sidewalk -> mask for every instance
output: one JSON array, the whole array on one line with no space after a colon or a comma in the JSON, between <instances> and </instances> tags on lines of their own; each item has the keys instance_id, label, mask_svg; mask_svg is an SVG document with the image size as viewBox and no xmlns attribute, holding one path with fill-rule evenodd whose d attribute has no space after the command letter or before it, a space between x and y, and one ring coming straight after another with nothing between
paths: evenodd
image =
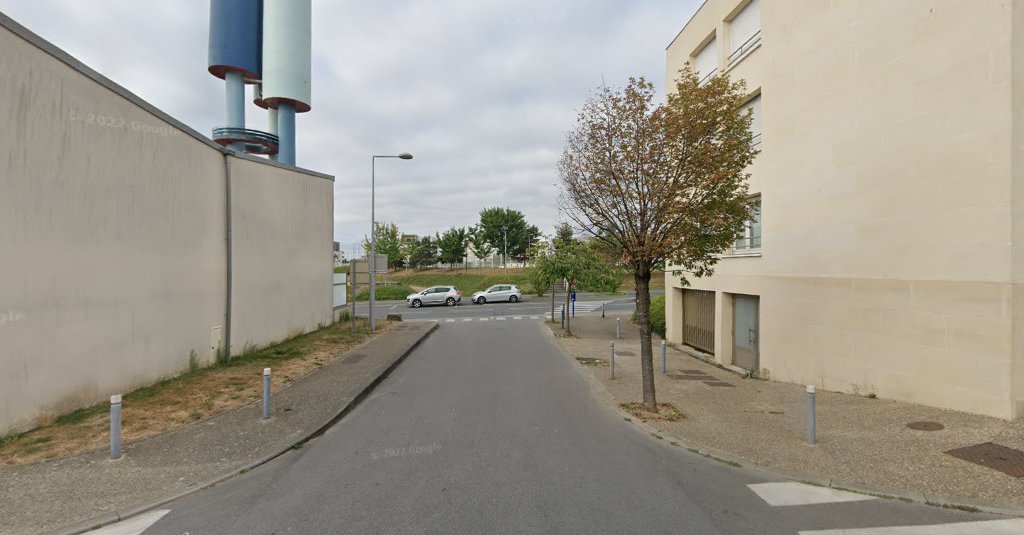
<instances>
[{"instance_id":1,"label":"sidewalk","mask_svg":"<svg viewBox=\"0 0 1024 535\"><path fill-rule=\"evenodd\" d=\"M661 374L660 338L653 339L657 402L672 404L687 417L679 422L652 420L646 422L665 433L665 439L711 454L798 480L929 503L966 506L1024 515L1024 478L1019 478L945 454L947 450L988 442L1024 451L1024 418L1012 422L907 403L821 391L817 393L817 446L806 444L806 387L744 378L670 347L667 353L667 374ZM564 352L574 358L609 359L609 342L616 342L616 380L610 380L608 366L580 366L606 388L616 404L642 400L639 359L639 333L626 316L621 316L622 339L615 340L615 317L590 316L574 318L572 325L575 338L559 337ZM940 422L946 428L932 432L911 430L905 425L918 421ZM707 381L728 383L732 387L707 385L704 380L687 380L681 376L701 373L711 376ZM551 326L556 334L562 332L558 325Z\"/></svg>"},{"instance_id":2,"label":"sidewalk","mask_svg":"<svg viewBox=\"0 0 1024 535\"><path fill-rule=\"evenodd\" d=\"M402 322L385 334L351 350L349 354L274 393L271 419L262 422L258 403L124 447L124 457L112 462L107 451L23 466L0 466L0 533L14 535L56 530L60 533L75 533L124 518L232 476L271 459L324 430L356 404L438 326L436 322Z\"/></svg>"}]
</instances>

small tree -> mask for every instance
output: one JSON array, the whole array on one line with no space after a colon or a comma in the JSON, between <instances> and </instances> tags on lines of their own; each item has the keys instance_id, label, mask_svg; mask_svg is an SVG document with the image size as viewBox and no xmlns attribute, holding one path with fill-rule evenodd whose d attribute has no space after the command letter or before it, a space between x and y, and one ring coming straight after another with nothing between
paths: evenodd
<instances>
[{"instance_id":1,"label":"small tree","mask_svg":"<svg viewBox=\"0 0 1024 535\"><path fill-rule=\"evenodd\" d=\"M619 253L632 272L635 284L637 321L641 336L641 363L644 407L657 412L652 355L650 311L650 281L652 270L670 264L686 285L685 272L699 278L712 274L719 253L727 249L740 234L753 209L747 198L747 169L756 154L750 131L751 114L741 109L748 95L743 82L732 82L727 75L718 75L702 85L689 65L683 69L665 105L654 105L654 86L643 78L633 79L620 91L603 86L585 103L574 129L569 132L558 168L563 192L564 213L578 226Z\"/></svg>"},{"instance_id":2,"label":"small tree","mask_svg":"<svg viewBox=\"0 0 1024 535\"><path fill-rule=\"evenodd\" d=\"M554 228L556 230L554 239L556 243L567 244L575 241L575 234L571 225L568 222L562 221Z\"/></svg>"},{"instance_id":3,"label":"small tree","mask_svg":"<svg viewBox=\"0 0 1024 535\"><path fill-rule=\"evenodd\" d=\"M402 269L405 265L405 254L403 254L402 245L399 229L395 223L376 223L374 227L376 238L376 250L377 254L386 254L388 257L388 267L395 269ZM369 259L371 244L369 239L364 237L363 244L365 255Z\"/></svg>"},{"instance_id":4,"label":"small tree","mask_svg":"<svg viewBox=\"0 0 1024 535\"><path fill-rule=\"evenodd\" d=\"M438 244L440 255L440 262L447 264L452 267L462 262L466 258L467 240L467 231L463 228L452 227L440 236L438 240Z\"/></svg>"},{"instance_id":5,"label":"small tree","mask_svg":"<svg viewBox=\"0 0 1024 535\"><path fill-rule=\"evenodd\" d=\"M409 246L407 250L409 255L409 265L415 269L422 269L426 267L432 266L438 262L437 245L435 241L429 236L424 236Z\"/></svg>"},{"instance_id":6,"label":"small tree","mask_svg":"<svg viewBox=\"0 0 1024 535\"><path fill-rule=\"evenodd\" d=\"M469 227L467 235L469 249L478 260L483 260L491 256L494 251L494 247L488 242L484 234L480 225Z\"/></svg>"},{"instance_id":7,"label":"small tree","mask_svg":"<svg viewBox=\"0 0 1024 535\"><path fill-rule=\"evenodd\" d=\"M621 280L613 265L595 249L586 243L575 242L562 245L547 254L540 254L534 257L534 261L537 279L548 285L563 279L568 281L565 306L568 311L571 293L577 286L594 287L606 287L613 281ZM571 317L566 315L566 332L571 336Z\"/></svg>"}]
</instances>

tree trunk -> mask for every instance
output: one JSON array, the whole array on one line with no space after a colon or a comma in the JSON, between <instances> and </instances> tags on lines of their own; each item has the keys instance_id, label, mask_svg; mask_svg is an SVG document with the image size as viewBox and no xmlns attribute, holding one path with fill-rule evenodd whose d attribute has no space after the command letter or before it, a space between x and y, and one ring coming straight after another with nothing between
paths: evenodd
<instances>
[{"instance_id":1,"label":"tree trunk","mask_svg":"<svg viewBox=\"0 0 1024 535\"><path fill-rule=\"evenodd\" d=\"M652 343L652 331L650 317L650 283L651 273L650 266L640 262L634 272L636 295L637 324L640 331L641 351L641 360L643 401L646 410L653 412L658 412L655 390Z\"/></svg>"}]
</instances>

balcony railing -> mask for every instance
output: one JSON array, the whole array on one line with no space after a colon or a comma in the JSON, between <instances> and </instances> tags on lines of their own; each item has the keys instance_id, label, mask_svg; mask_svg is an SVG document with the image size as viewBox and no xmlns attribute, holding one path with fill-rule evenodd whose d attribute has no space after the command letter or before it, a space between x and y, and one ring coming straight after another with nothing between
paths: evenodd
<instances>
[{"instance_id":1,"label":"balcony railing","mask_svg":"<svg viewBox=\"0 0 1024 535\"><path fill-rule=\"evenodd\" d=\"M754 47L755 44L761 40L761 31L759 30L743 43L733 52L728 57L728 62L730 65L740 58L744 53Z\"/></svg>"},{"instance_id":2,"label":"balcony railing","mask_svg":"<svg viewBox=\"0 0 1024 535\"><path fill-rule=\"evenodd\" d=\"M712 69L712 70L705 75L705 76L700 79L698 86L702 86L706 83L713 77L717 74L717 69Z\"/></svg>"}]
</instances>

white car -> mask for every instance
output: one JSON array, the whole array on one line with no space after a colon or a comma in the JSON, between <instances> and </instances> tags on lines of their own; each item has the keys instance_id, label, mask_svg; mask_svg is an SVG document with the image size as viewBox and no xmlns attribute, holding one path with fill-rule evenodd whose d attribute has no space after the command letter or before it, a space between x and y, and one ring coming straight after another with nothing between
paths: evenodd
<instances>
[{"instance_id":1,"label":"white car","mask_svg":"<svg viewBox=\"0 0 1024 535\"><path fill-rule=\"evenodd\" d=\"M415 309L425 305L438 305L443 304L449 306L456 306L461 300L461 291L453 286L434 286L417 293L411 294L406 298L407 304Z\"/></svg>"},{"instance_id":2,"label":"white car","mask_svg":"<svg viewBox=\"0 0 1024 535\"><path fill-rule=\"evenodd\" d=\"M514 303L522 300L522 291L515 285L494 285L483 291L477 292L472 295L471 301L476 304L483 304L489 302L510 302Z\"/></svg>"}]
</instances>

